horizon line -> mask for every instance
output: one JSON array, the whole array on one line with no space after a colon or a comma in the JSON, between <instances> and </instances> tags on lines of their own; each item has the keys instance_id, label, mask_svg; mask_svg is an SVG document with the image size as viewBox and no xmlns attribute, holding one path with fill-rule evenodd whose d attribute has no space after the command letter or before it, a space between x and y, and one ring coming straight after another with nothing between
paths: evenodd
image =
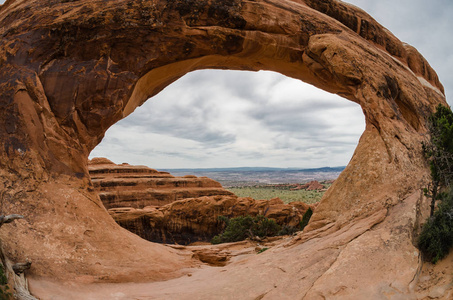
<instances>
[{"instance_id":1,"label":"horizon line","mask_svg":"<svg viewBox=\"0 0 453 300\"><path fill-rule=\"evenodd\" d=\"M163 168L161 167L157 168L153 167L154 169L173 170L199 170L220 169L269 169L290 170L298 170L317 169L321 169L328 168L333 169L342 168L346 168L346 165L342 166L333 166L311 167L266 167L260 166L252 167L248 166L238 167L191 167Z\"/></svg>"}]
</instances>

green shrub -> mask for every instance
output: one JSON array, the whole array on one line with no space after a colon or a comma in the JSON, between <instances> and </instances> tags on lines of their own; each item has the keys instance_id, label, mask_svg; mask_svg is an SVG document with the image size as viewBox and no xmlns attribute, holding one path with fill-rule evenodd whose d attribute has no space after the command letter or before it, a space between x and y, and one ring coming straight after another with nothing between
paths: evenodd
<instances>
[{"instance_id":1,"label":"green shrub","mask_svg":"<svg viewBox=\"0 0 453 300\"><path fill-rule=\"evenodd\" d=\"M258 254L263 253L265 251L269 249L270 248L265 247L261 249L256 253Z\"/></svg>"},{"instance_id":2,"label":"green shrub","mask_svg":"<svg viewBox=\"0 0 453 300\"><path fill-rule=\"evenodd\" d=\"M261 215L257 215L253 220L252 228L250 233L254 236L262 237L273 236L277 235L277 233L281 230L281 226L278 225L273 219L269 219Z\"/></svg>"},{"instance_id":3,"label":"green shrub","mask_svg":"<svg viewBox=\"0 0 453 300\"><path fill-rule=\"evenodd\" d=\"M214 237L211 241L211 243L216 244L228 242L233 242L240 241L257 236L261 238L268 236L275 236L282 228L273 220L260 215L253 217L248 215L246 216L242 216L230 219L226 223L226 227L223 233Z\"/></svg>"},{"instance_id":4,"label":"green shrub","mask_svg":"<svg viewBox=\"0 0 453 300\"><path fill-rule=\"evenodd\" d=\"M280 236L287 235L291 235L298 231L300 231L300 228L297 226L294 227L286 225L285 226L284 225L280 231L279 231L277 235Z\"/></svg>"},{"instance_id":5,"label":"green shrub","mask_svg":"<svg viewBox=\"0 0 453 300\"><path fill-rule=\"evenodd\" d=\"M313 213L312 209L310 207L305 213L299 226L293 227L285 225L283 227L279 225L273 220L260 215L253 217L249 215L232 218L230 219L224 216L220 216L218 219L226 224L223 232L219 235L214 236L211 241L212 244L217 244L229 242L235 242L244 240L248 238L259 237L261 238L279 235L290 235L298 231L302 231L308 223Z\"/></svg>"},{"instance_id":6,"label":"green shrub","mask_svg":"<svg viewBox=\"0 0 453 300\"><path fill-rule=\"evenodd\" d=\"M453 113L450 108L439 104L435 113L430 116L426 125L428 129L430 138L429 141L422 143L422 149L430 167L431 175L431 182L428 187L424 190L426 196L431 198L431 206L430 217L434 214L435 201L440 199L439 192L446 188L450 187L453 180Z\"/></svg>"},{"instance_id":7,"label":"green shrub","mask_svg":"<svg viewBox=\"0 0 453 300\"><path fill-rule=\"evenodd\" d=\"M215 245L218 244L222 243L222 239L221 235L217 235L215 236L211 239L211 243Z\"/></svg>"},{"instance_id":8,"label":"green shrub","mask_svg":"<svg viewBox=\"0 0 453 300\"><path fill-rule=\"evenodd\" d=\"M431 198L430 211L430 217L424 226L418 240L418 246L425 259L435 263L445 257L453 246L453 192L452 188L453 178L453 113L449 107L439 105L436 112L428 119L427 126L429 131L430 137L429 141L422 144L422 148L430 166L431 174L431 182L428 187L424 189L425 195ZM442 200L436 212L435 205L437 200Z\"/></svg>"},{"instance_id":9,"label":"green shrub","mask_svg":"<svg viewBox=\"0 0 453 300\"><path fill-rule=\"evenodd\" d=\"M447 256L450 250L453 246L453 193L451 192L442 202L434 214L423 227L418 240L418 247L423 254L426 260L436 263L440 260Z\"/></svg>"},{"instance_id":10,"label":"green shrub","mask_svg":"<svg viewBox=\"0 0 453 300\"><path fill-rule=\"evenodd\" d=\"M0 300L4 300L11 299L12 295L9 291L9 288L7 284L7 280L4 269L4 267L0 262Z\"/></svg>"},{"instance_id":11,"label":"green shrub","mask_svg":"<svg viewBox=\"0 0 453 300\"><path fill-rule=\"evenodd\" d=\"M301 231L305 228L309 221L313 213L313 210L310 208L308 208L308 209L305 213L299 226Z\"/></svg>"},{"instance_id":12,"label":"green shrub","mask_svg":"<svg viewBox=\"0 0 453 300\"><path fill-rule=\"evenodd\" d=\"M249 229L250 230L253 224L253 218L250 216L241 217L243 216L230 219L226 227L224 232L220 235L220 239L221 243L228 242L234 242L244 240L250 235Z\"/></svg>"}]
</instances>

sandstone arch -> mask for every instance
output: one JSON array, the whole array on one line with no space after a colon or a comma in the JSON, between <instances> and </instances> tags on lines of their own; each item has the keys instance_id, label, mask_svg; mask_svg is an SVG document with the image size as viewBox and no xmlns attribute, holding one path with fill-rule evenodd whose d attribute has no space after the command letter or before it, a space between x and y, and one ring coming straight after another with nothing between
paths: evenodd
<instances>
[{"instance_id":1,"label":"sandstone arch","mask_svg":"<svg viewBox=\"0 0 453 300\"><path fill-rule=\"evenodd\" d=\"M325 261L319 272L306 273L293 267L288 272L283 290L306 295L344 293L358 292L382 292L382 286L369 284L371 275L385 283L397 282L399 293L408 293L419 264L416 249L411 245L412 227L417 218L414 208L419 200L419 188L426 180L428 173L420 152L420 142L423 138L426 117L438 103L446 103L442 85L425 59L412 47L401 42L362 10L342 2L302 0L214 1L104 1L8 0L0 9L0 120L0 137L4 145L1 149L2 211L24 214L28 218L0 232L7 257L19 260L27 257L33 260L32 276L84 282L154 281L176 277L182 274L181 268L194 265L185 253L157 245L150 245L119 228L110 220L91 189L86 167L87 155L100 141L107 128L131 112L140 104L189 71L206 68L253 70L272 70L304 81L360 104L366 117L366 128L349 166L323 200L308 230L293 246L276 251L272 262L282 264L288 253L296 253L300 259L319 250ZM385 250L399 255L407 268L398 274L386 267L368 276L351 273L347 283L334 283L346 269L356 266L346 253L365 259L372 253L384 254L379 245L391 245ZM230 283L236 286L235 291L248 290L241 279L248 272L238 267L238 275ZM258 296L274 280L270 277L250 294ZM373 268L379 263L368 258L363 266ZM266 274L272 270L263 263L258 269ZM332 288L321 291L320 285L329 283ZM308 262L298 261L296 265L308 267ZM294 273L305 279L290 280ZM313 236L320 241L315 248Z\"/></svg>"}]
</instances>

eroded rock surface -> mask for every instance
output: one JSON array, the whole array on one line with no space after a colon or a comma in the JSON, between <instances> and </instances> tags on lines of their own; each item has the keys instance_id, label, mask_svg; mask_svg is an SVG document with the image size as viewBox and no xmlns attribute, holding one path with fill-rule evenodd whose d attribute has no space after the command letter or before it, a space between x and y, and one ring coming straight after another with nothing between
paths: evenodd
<instances>
[{"instance_id":1,"label":"eroded rock surface","mask_svg":"<svg viewBox=\"0 0 453 300\"><path fill-rule=\"evenodd\" d=\"M32 290L39 295L73 295L82 299L88 295L110 295L115 289L130 298L148 296L158 299L179 299L183 290L186 299L199 299L200 295L239 299L305 298L310 299L334 297L353 298L364 295L379 297L415 297L414 284L417 280L421 263L417 249L413 245L413 229L423 202L419 189L426 184L429 172L420 150L420 144L426 133L425 121L438 103L446 104L443 89L434 71L416 49L400 41L363 11L344 2L333 0L182 1L172 0L115 1L111 0L7 0L0 8L0 141L0 175L2 210L27 216L0 232L5 255L16 261L30 259L33 263L29 273ZM115 224L99 201L89 179L87 163L89 153L100 141L108 127L133 112L136 107L188 72L204 68L251 70L272 70L301 80L360 104L366 119L366 129L348 166L324 196L306 231L292 243L228 265L225 273L217 268L196 270L191 277L180 277L193 263L192 254L144 241ZM49 283L45 278L74 283L143 281L152 282L144 290L118 285L63 288L57 282ZM451 289L436 289L436 298L446 298Z\"/></svg>"},{"instance_id":2,"label":"eroded rock surface","mask_svg":"<svg viewBox=\"0 0 453 300\"><path fill-rule=\"evenodd\" d=\"M201 241L209 241L223 230L223 222L219 221L218 216L225 216L231 218L249 215L253 216L260 215L275 220L280 226L297 227L310 206L304 203L296 202L285 204L278 198L270 200L256 200L249 197L245 198L234 196L211 196L183 199L161 207L146 207L142 209L130 208L113 208L108 211L115 221L123 227L150 241L167 243L188 244Z\"/></svg>"},{"instance_id":3,"label":"eroded rock surface","mask_svg":"<svg viewBox=\"0 0 453 300\"><path fill-rule=\"evenodd\" d=\"M88 167L94 188L109 213L118 224L141 237L152 242L186 244L203 241L209 241L223 229L223 224L217 217L224 216L231 218L248 215L263 215L276 221L279 225L293 227L298 226L308 208L313 206L298 202L291 203L287 205L277 198L269 201L249 198L240 198L223 188L221 184L209 178L190 175L182 177L175 177L167 172L162 172L143 166L132 166L126 163L118 165L105 158L95 158L89 161Z\"/></svg>"},{"instance_id":4,"label":"eroded rock surface","mask_svg":"<svg viewBox=\"0 0 453 300\"><path fill-rule=\"evenodd\" d=\"M167 172L158 171L145 166L132 166L126 163L118 165L104 158L95 158L89 162L88 167L93 186L98 193L106 209L127 207L134 208L143 208L147 206L162 206L182 199L206 196L227 195L234 195L222 187L221 184L207 177L198 177L189 175L182 177L175 177Z\"/></svg>"}]
</instances>

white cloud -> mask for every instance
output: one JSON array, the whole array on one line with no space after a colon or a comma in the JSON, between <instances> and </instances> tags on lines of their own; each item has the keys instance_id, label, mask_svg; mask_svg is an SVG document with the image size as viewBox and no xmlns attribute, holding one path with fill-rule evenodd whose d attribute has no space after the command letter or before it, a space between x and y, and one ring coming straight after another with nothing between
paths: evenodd
<instances>
[{"instance_id":1,"label":"white cloud","mask_svg":"<svg viewBox=\"0 0 453 300\"><path fill-rule=\"evenodd\" d=\"M117 162L148 165L153 168L259 166L288 167L312 167L346 165L351 157L364 126L364 117L359 106L337 96L318 90L299 81L270 72L210 71L194 72L181 78L109 130L103 142L93 151L91 156L105 156ZM450 73L453 68L453 40L451 36L453 5L452 0L383 0L379 1L359 0L347 0L366 11L401 40L414 46L423 54L438 73L448 95L453 95L453 77Z\"/></svg>"},{"instance_id":2,"label":"white cloud","mask_svg":"<svg viewBox=\"0 0 453 300\"><path fill-rule=\"evenodd\" d=\"M147 165L156 168L253 166L296 167L310 167L346 165L351 157L364 126L363 115L359 106L339 97L319 90L295 80L270 72L199 71L187 75L147 102L129 117L110 128L101 144L93 151L91 156L105 156L119 163L124 162ZM449 0L383 0L379 1L359 0L347 0L368 12L375 19L390 30L401 40L414 46L422 53L437 72L448 96L453 94L453 77L451 73L453 66L453 39L451 33L453 26L453 2ZM0 0L0 5L6 1Z\"/></svg>"},{"instance_id":3,"label":"white cloud","mask_svg":"<svg viewBox=\"0 0 453 300\"><path fill-rule=\"evenodd\" d=\"M311 167L344 165L348 163L364 127L364 117L358 105L340 97L317 89L298 80L292 79L273 72L222 71L204 70L188 74L151 99L127 118L117 124L108 131L104 140L93 152L91 156L106 156L117 162L128 160L129 163L148 165L155 168L200 167L269 166L276 167ZM111 147L109 143L115 143L115 147ZM126 154L124 159L119 153Z\"/></svg>"}]
</instances>

